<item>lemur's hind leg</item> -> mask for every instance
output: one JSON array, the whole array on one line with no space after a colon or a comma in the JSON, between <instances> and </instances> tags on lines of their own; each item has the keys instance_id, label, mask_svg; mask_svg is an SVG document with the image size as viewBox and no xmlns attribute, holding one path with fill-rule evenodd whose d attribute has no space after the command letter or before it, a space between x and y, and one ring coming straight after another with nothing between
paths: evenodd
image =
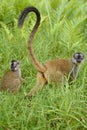
<instances>
[{"instance_id":1,"label":"lemur's hind leg","mask_svg":"<svg viewBox=\"0 0 87 130\"><path fill-rule=\"evenodd\" d=\"M42 73L38 72L37 75L37 80L36 84L30 91L26 96L27 97L31 97L33 95L37 94L38 92L39 91L43 88L46 82L46 80Z\"/></svg>"}]
</instances>

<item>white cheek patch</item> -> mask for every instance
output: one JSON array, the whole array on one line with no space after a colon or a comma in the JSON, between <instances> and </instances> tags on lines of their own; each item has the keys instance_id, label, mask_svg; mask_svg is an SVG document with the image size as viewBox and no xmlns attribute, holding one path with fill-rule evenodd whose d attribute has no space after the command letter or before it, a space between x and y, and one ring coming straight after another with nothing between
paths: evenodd
<instances>
[{"instance_id":1,"label":"white cheek patch","mask_svg":"<svg viewBox=\"0 0 87 130\"><path fill-rule=\"evenodd\" d=\"M75 63L77 63L75 58L72 58L72 62Z\"/></svg>"},{"instance_id":2,"label":"white cheek patch","mask_svg":"<svg viewBox=\"0 0 87 130\"><path fill-rule=\"evenodd\" d=\"M16 67L14 67L15 71L19 69L20 67L20 65L17 65L17 62L16 65Z\"/></svg>"},{"instance_id":3,"label":"white cheek patch","mask_svg":"<svg viewBox=\"0 0 87 130\"><path fill-rule=\"evenodd\" d=\"M15 72L17 70L19 69L16 67L14 67Z\"/></svg>"},{"instance_id":4,"label":"white cheek patch","mask_svg":"<svg viewBox=\"0 0 87 130\"><path fill-rule=\"evenodd\" d=\"M83 63L84 61L84 59L80 61Z\"/></svg>"}]
</instances>

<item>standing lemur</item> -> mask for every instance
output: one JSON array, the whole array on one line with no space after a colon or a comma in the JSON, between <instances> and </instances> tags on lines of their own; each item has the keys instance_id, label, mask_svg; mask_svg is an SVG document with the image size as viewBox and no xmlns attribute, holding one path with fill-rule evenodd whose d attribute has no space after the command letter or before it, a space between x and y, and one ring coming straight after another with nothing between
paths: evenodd
<instances>
[{"instance_id":1,"label":"standing lemur","mask_svg":"<svg viewBox=\"0 0 87 130\"><path fill-rule=\"evenodd\" d=\"M81 53L80 52L74 53L72 57L68 59L57 59L48 61L44 64L40 64L36 57L35 56L35 55L32 48L32 42L34 38L36 32L40 24L40 20L41 20L40 16L40 12L36 8L31 6L32 7L28 7L23 10L19 18L18 22L18 26L21 27L23 24L25 19L28 14L28 13L33 12L36 14L36 22L29 36L28 43L29 56L33 65L37 71L38 72L37 75L37 80L36 84L27 95L27 96L31 96L38 92L38 91L42 89L45 84L45 83L49 82L51 83L55 81L62 82L62 80L65 75L69 75L70 73L70 78L71 80L75 79L78 73L79 68L81 63L82 63L84 59L84 55Z\"/></svg>"}]
</instances>

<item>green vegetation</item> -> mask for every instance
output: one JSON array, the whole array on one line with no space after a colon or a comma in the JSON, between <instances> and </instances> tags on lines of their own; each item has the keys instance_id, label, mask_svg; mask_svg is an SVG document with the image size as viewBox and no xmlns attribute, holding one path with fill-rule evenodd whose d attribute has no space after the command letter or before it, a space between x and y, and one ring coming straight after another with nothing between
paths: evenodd
<instances>
[{"instance_id":1,"label":"green vegetation","mask_svg":"<svg viewBox=\"0 0 87 130\"><path fill-rule=\"evenodd\" d=\"M5 92L0 92L0 130L87 130L87 56L87 0L51 0L45 1L47 0L40 1L34 0L32 3L32 0L0 0L0 51L0 79L1 79L6 70L9 68L9 64L10 60L14 59L18 59L22 66L22 74L26 82L22 83L20 91L17 95L13 95L9 93ZM53 59L58 57L65 58L69 57L75 52L80 51L84 53L85 57L85 61L80 70L79 75L74 83L70 86L67 82L63 87L58 86L46 85L43 89L37 96L33 97L31 101L24 98L24 94L28 92L32 88L35 83L36 79L36 71L32 65L29 59L27 48L27 39L30 32L35 22L35 16L36 15L32 14L28 16L22 29L18 29L17 25L17 21L20 13L25 7L32 5L37 7L41 14L41 18L42 18L40 26L36 35L33 42L33 47L36 55L40 62L43 63L49 59Z\"/></svg>"}]
</instances>

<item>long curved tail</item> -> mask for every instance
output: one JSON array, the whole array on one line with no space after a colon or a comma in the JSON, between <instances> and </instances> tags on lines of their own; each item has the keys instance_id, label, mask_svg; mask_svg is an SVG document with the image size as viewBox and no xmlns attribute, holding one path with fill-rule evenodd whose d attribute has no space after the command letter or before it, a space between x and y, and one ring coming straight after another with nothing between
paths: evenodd
<instances>
[{"instance_id":1,"label":"long curved tail","mask_svg":"<svg viewBox=\"0 0 87 130\"><path fill-rule=\"evenodd\" d=\"M35 8L35 7L31 6L32 7L28 7L24 9L19 17L18 22L18 27L22 27L23 24L26 17L28 13L33 12L36 14L37 19L35 24L30 34L28 41L28 47L30 58L34 67L35 67L37 71L41 72L45 72L46 69L44 65L40 64L36 57L35 56L35 55L32 49L32 42L34 38L36 32L40 24L40 18L41 20L40 15L39 11Z\"/></svg>"}]
</instances>

